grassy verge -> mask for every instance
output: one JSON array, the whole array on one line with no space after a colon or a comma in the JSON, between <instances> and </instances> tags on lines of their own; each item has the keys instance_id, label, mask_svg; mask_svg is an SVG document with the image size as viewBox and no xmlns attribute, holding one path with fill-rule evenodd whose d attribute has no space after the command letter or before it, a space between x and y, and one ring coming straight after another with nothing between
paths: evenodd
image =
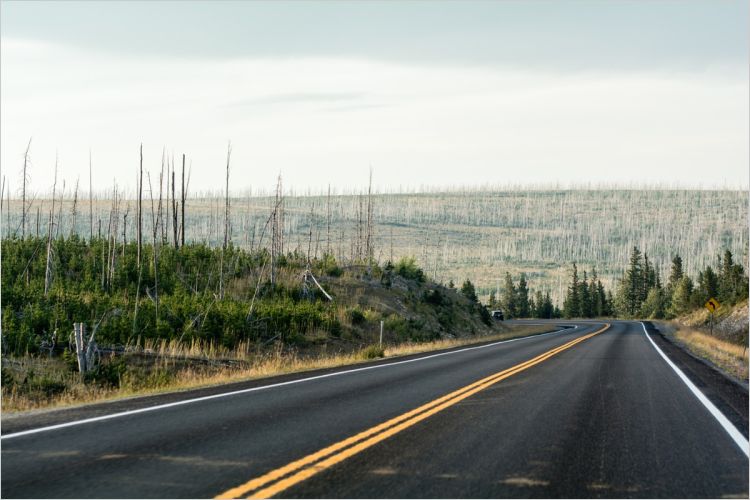
<instances>
[{"instance_id":1,"label":"grassy verge","mask_svg":"<svg viewBox=\"0 0 750 500\"><path fill-rule=\"evenodd\" d=\"M667 328L668 334L689 350L693 354L709 361L727 373L740 380L748 382L748 351L745 346L730 342L705 333L693 328L671 322Z\"/></svg>"},{"instance_id":2,"label":"grassy verge","mask_svg":"<svg viewBox=\"0 0 750 500\"><path fill-rule=\"evenodd\" d=\"M3 359L2 412L8 413L69 406L144 395L192 389L291 373L356 364L379 358L388 358L455 347L489 341L503 340L547 332L556 328L551 325L514 325L502 333L418 343L403 343L383 347L369 346L355 352L319 353L312 355L278 348L262 354L249 355L241 359L228 360L225 352L214 352L215 359L196 360L186 356L205 355L211 351L203 346L194 345L182 347L175 344L154 346L155 356L132 353L104 358L99 373L83 382L70 361L59 357L33 356ZM173 355L178 352L182 357Z\"/></svg>"}]
</instances>

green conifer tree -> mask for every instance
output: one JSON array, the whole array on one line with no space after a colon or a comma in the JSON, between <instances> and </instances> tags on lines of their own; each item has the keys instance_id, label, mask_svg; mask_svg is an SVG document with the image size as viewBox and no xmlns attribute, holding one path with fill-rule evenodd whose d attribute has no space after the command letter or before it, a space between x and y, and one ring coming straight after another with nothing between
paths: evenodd
<instances>
[{"instance_id":1,"label":"green conifer tree","mask_svg":"<svg viewBox=\"0 0 750 500\"><path fill-rule=\"evenodd\" d=\"M526 318L530 317L530 312L529 291L525 273L522 273L520 277L519 284L516 291L516 309L517 317L522 318Z\"/></svg>"},{"instance_id":2,"label":"green conifer tree","mask_svg":"<svg viewBox=\"0 0 750 500\"><path fill-rule=\"evenodd\" d=\"M571 318L579 316L581 311L580 296L580 285L576 263L573 263L570 286L569 285L563 306L563 312L566 318Z\"/></svg>"}]
</instances>

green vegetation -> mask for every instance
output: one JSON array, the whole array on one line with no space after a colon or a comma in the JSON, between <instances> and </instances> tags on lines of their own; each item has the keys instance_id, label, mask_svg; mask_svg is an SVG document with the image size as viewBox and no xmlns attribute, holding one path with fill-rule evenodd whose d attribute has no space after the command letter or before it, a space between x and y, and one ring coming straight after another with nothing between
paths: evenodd
<instances>
[{"instance_id":1,"label":"green vegetation","mask_svg":"<svg viewBox=\"0 0 750 500\"><path fill-rule=\"evenodd\" d=\"M406 325L395 328L400 340L433 339L448 333L455 324L449 317L462 307L481 318L476 296L469 302L461 302L454 291L432 284L420 291L426 284L424 274L413 259L401 259L395 267L388 264L383 271L377 264L353 266L346 273L330 255L310 262L310 269L338 298L329 302L317 287L303 279L307 259L296 252L278 258L275 283L271 284L267 271L271 257L265 249L251 253L230 244L225 251L200 244L190 244L177 248L167 245L158 247L158 265L154 267L153 246L144 244L142 271L138 271L136 243L128 243L113 250L106 240L97 238L87 241L75 236L53 240L51 282L45 294L46 260L44 239L30 237L25 239L13 238L4 241L2 257L3 317L3 349L6 354L19 355L38 352L43 341L50 341L55 331L58 344L66 342L75 322L83 322L91 328L103 318L95 338L100 345L142 346L146 340L175 339L187 344L197 341L232 349L241 343L261 345L278 340L286 344L305 346L313 339L358 338L375 326L379 317L389 318L390 312L360 303L352 293L358 288L385 291L383 276L389 284L398 278L407 292L394 290L388 294L403 300L415 313L404 318ZM437 325L424 331L420 323L425 315L437 317Z\"/></svg>"},{"instance_id":2,"label":"green vegetation","mask_svg":"<svg viewBox=\"0 0 750 500\"><path fill-rule=\"evenodd\" d=\"M175 247L171 245L143 245L139 271L137 243L119 243L95 237L88 241L75 235L50 239L50 265L47 273L47 238L9 238L2 242L2 384L4 400L16 408L46 400L85 400L92 391L138 391L173 386L181 380L209 378L216 363L247 371L249 366L274 366L272 373L283 371L284 358L305 367L302 358L313 357L319 365L330 351L333 357L343 355L346 362L383 357L385 348L376 345L382 320L386 345L423 342L487 334L504 329L493 324L484 306L453 289L430 282L413 259L401 259L395 266L388 263L382 268L375 262L341 265L330 255L309 259L296 251L276 256L272 283L270 270L272 256L265 248L251 252L228 244L226 248L213 248L198 243ZM88 335L95 329L102 361L81 379L70 335L76 322L84 322Z\"/></svg>"},{"instance_id":3,"label":"green vegetation","mask_svg":"<svg viewBox=\"0 0 750 500\"><path fill-rule=\"evenodd\" d=\"M722 305L730 307L748 298L748 278L743 266L735 262L732 252L727 249L717 260L718 273L709 265L699 271L696 285L684 271L681 257L677 254L673 259L667 283L664 287L659 272L651 262L647 254L643 254L638 247L633 247L627 267L617 285L614 299L597 277L595 268L589 281L585 270L581 281L575 262L572 267L570 282L564 303L564 315L569 318L578 317L587 318L609 316L628 318L668 319L683 315L703 306L711 298L717 298Z\"/></svg>"},{"instance_id":4,"label":"green vegetation","mask_svg":"<svg viewBox=\"0 0 750 500\"><path fill-rule=\"evenodd\" d=\"M562 305L567 289L570 262L576 262L580 269L595 269L604 286L613 291L633 246L647 243L650 263L665 276L674 254L683 255L685 272L694 277L709 264L715 267L717 253L729 248L739 262L748 259L747 190L675 190L653 187L626 189L535 189L511 187L505 188L423 193L373 194L372 203L377 209L372 235L376 258L396 264L403 258L415 257L415 263L431 280L460 283L469 277L482 301L487 301L491 291L502 287L506 271L517 280L522 272L535 289L549 292L554 303ZM360 221L368 215L363 196L354 191L350 194L298 196L288 193L284 198L285 239L292 249L307 250L311 230L314 256L331 253L339 267L357 260ZM235 246L251 251L268 244L270 229L263 232L274 196L241 196L231 195L230 239ZM223 193L191 193L187 201L185 241L217 246L223 242L222 215L218 209L223 203ZM78 217L72 217L74 200L68 188L65 199L55 205L63 213L58 234L107 235L112 193L94 193L92 230L87 207L79 202L87 197L79 194ZM26 223L26 234L46 235L50 196L34 192L35 199L27 214L40 210L39 228L34 217ZM130 210L126 229L120 217L119 230L125 229L128 240L135 240L135 194L120 192L120 214ZM5 235L21 234L21 201L11 199ZM162 217L168 236L173 230L171 217ZM144 233L152 224L145 212ZM155 185L155 200L160 189Z\"/></svg>"}]
</instances>

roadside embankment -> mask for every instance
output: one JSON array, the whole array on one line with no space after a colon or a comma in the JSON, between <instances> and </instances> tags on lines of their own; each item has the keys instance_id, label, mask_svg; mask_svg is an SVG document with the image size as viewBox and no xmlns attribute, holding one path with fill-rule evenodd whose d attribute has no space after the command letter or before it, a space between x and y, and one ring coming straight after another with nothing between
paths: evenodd
<instances>
[{"instance_id":1,"label":"roadside embankment","mask_svg":"<svg viewBox=\"0 0 750 500\"><path fill-rule=\"evenodd\" d=\"M693 355L706 361L726 374L748 386L748 302L744 301L736 306L719 309L713 319L713 328L711 328L709 312L705 310L698 310L670 321L654 321L659 325L659 329L671 340L687 350Z\"/></svg>"}]
</instances>

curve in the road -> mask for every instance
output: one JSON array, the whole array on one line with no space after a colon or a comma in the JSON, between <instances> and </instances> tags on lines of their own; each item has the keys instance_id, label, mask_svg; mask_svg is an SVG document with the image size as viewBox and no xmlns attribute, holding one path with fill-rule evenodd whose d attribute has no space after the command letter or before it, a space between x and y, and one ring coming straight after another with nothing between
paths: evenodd
<instances>
[{"instance_id":1,"label":"curve in the road","mask_svg":"<svg viewBox=\"0 0 750 500\"><path fill-rule=\"evenodd\" d=\"M586 340L607 330L611 326L606 323L603 328L559 346L531 359L477 381L453 392L360 433L286 465L220 494L216 498L227 499L238 498L249 494L251 498L269 498L307 479L320 472L333 466L443 410L501 381L536 365Z\"/></svg>"}]
</instances>

